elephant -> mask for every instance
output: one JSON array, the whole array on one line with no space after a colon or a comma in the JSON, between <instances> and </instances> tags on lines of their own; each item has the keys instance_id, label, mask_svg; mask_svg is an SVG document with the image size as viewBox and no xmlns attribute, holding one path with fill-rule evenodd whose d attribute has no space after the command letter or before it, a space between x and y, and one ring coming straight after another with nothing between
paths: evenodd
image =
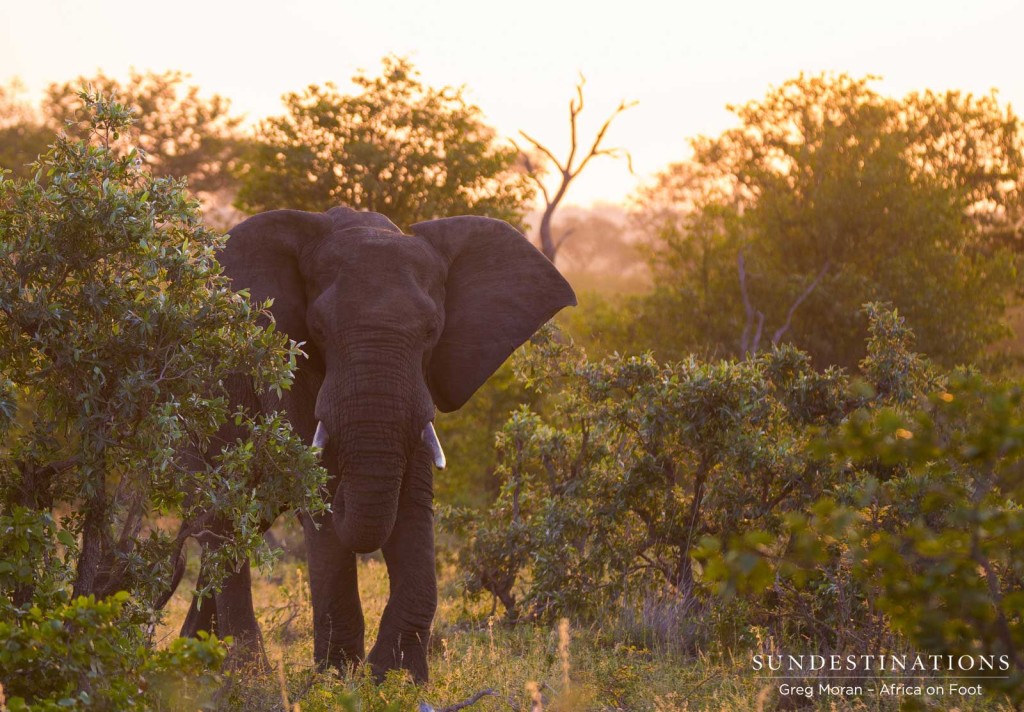
<instances>
[{"instance_id":1,"label":"elephant","mask_svg":"<svg viewBox=\"0 0 1024 712\"><path fill-rule=\"evenodd\" d=\"M520 232L502 220L475 216L450 217L412 224L408 236L382 214L337 207L321 213L282 209L254 215L232 229L219 259L235 290L247 289L255 302L273 299L270 309L278 329L302 345L307 356L297 368L293 387L279 395L257 395L250 385L232 386L234 399L255 408L282 410L304 442L321 448L322 462L330 476L328 513L318 517L300 513L305 539L313 613L315 663L340 669L365 662L378 679L391 669L406 669L418 683L428 679L427 648L437 601L433 523L433 468L444 468L445 457L433 424L436 411L449 412L460 408L513 351L562 308L576 304L576 295L561 274ZM206 606L194 599L181 633L188 636L206 628L235 638L235 646L263 647L253 608L248 563L243 561ZM357 585L356 554L382 550L391 588L374 647L365 656L363 615Z\"/></svg>"}]
</instances>

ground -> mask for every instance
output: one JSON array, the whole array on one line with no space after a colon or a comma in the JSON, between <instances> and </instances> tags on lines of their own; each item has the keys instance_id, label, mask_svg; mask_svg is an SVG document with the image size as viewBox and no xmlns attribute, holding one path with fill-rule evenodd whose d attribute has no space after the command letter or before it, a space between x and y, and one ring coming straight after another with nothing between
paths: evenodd
<instances>
[{"instance_id":1,"label":"ground","mask_svg":"<svg viewBox=\"0 0 1024 712\"><path fill-rule=\"evenodd\" d=\"M495 692L467 708L473 712L613 710L675 712L803 709L880 711L901 709L964 710L1010 710L979 698L953 697L943 699L818 696L810 702L800 694L780 699L776 683L751 672L748 654L710 656L641 642L635 624L610 611L607 623L589 626L521 624L511 626L491 614L491 600L472 601L465 598L456 565L442 554L439 561L440 601L431 644L430 684L418 688L398 673L378 687L358 673L342 678L313 672L311 613L300 535L287 527L277 535L287 551L271 572L254 574L254 598L274 672L269 675L240 674L220 693L210 692L221 709L253 711L281 710L286 695L291 712L351 711L372 712L444 710L488 689ZM360 562L360 587L366 617L368 648L372 643L389 588L384 563L377 555ZM169 604L166 620L157 632L161 645L172 639L184 618L198 557L192 552L189 578Z\"/></svg>"}]
</instances>

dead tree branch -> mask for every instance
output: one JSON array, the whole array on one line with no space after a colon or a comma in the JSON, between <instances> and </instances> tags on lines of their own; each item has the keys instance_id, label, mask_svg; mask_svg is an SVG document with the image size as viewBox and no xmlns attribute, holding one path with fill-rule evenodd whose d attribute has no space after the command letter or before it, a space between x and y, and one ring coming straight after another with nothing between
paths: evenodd
<instances>
[{"instance_id":1,"label":"dead tree branch","mask_svg":"<svg viewBox=\"0 0 1024 712\"><path fill-rule=\"evenodd\" d=\"M519 710L518 706L510 699L503 697L493 689L489 688L480 691L463 701L452 705L441 708L434 708L424 703L419 704L421 712L457 712L475 704L485 697L493 696L503 700L514 710Z\"/></svg>"},{"instance_id":2,"label":"dead tree branch","mask_svg":"<svg viewBox=\"0 0 1024 712\"><path fill-rule=\"evenodd\" d=\"M578 131L578 118L584 107L584 78L582 74L576 87L576 95L569 104L570 144L568 156L564 162L559 160L551 149L524 131L519 132L524 139L552 163L560 175L558 187L552 193L541 178L541 173L527 154L523 151L525 168L530 179L538 188L545 202L540 228L541 251L553 262L571 233L567 232L556 239L552 232L553 216L565 195L571 182L579 175L593 158L600 156L626 159L629 170L633 171L630 153L621 147L602 148L602 143L609 128L617 116L638 103L622 101L606 119L595 135L588 151L577 161L580 150Z\"/></svg>"},{"instance_id":3,"label":"dead tree branch","mask_svg":"<svg viewBox=\"0 0 1024 712\"><path fill-rule=\"evenodd\" d=\"M742 300L745 314L745 323L741 338L740 349L745 358L756 353L759 346L760 338L764 321L764 315L761 311L753 309L747 289L747 278L744 251L740 249L738 255L738 275ZM752 338L751 332L756 329Z\"/></svg>"},{"instance_id":4,"label":"dead tree branch","mask_svg":"<svg viewBox=\"0 0 1024 712\"><path fill-rule=\"evenodd\" d=\"M754 308L748 293L745 255L742 248L738 251L737 262L738 277L745 318L744 328L741 335L740 349L745 359L758 353L765 319L764 313ZM831 266L831 260L826 260L816 275L788 308L784 323L773 332L771 343L776 347L791 327L793 317L797 310L818 286L824 278Z\"/></svg>"},{"instance_id":5,"label":"dead tree branch","mask_svg":"<svg viewBox=\"0 0 1024 712\"><path fill-rule=\"evenodd\" d=\"M797 309L821 282L831 265L831 261L827 259L820 271L793 303L788 310L784 324L774 332L772 339L772 344L777 346L783 335L790 329L793 315Z\"/></svg>"}]
</instances>

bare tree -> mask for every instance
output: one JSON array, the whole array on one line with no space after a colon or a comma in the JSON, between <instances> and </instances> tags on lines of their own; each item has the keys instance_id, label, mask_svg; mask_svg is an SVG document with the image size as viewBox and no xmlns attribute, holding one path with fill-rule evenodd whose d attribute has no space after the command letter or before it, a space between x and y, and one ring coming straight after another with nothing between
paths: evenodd
<instances>
[{"instance_id":1,"label":"bare tree","mask_svg":"<svg viewBox=\"0 0 1024 712\"><path fill-rule=\"evenodd\" d=\"M747 288L747 279L745 256L742 247L738 254L738 276L745 316L745 324L741 339L740 349L745 358L755 355L759 349L764 324L765 316L761 310L755 309L751 303ZM816 275L790 305L787 311L784 323L773 333L771 344L776 347L791 326L794 314L801 304L805 301L821 282L831 266L831 260L827 259Z\"/></svg>"},{"instance_id":2,"label":"bare tree","mask_svg":"<svg viewBox=\"0 0 1024 712\"><path fill-rule=\"evenodd\" d=\"M609 156L615 158L625 158L632 173L631 157L624 148L602 148L601 144L610 125L617 116L638 103L622 101L606 120L596 134L589 150L581 157L578 138L577 120L584 107L583 89L586 79L581 75L576 87L576 95L569 103L570 135L570 146L568 156L564 162L560 161L549 148L523 131L519 131L524 139L550 160L560 173L561 179L557 189L551 192L542 179L542 172L527 153L523 152L526 169L529 177L538 187L545 201L545 206L540 227L541 252L553 263L560 248L572 234L571 230L555 238L552 229L552 219L570 184L595 156Z\"/></svg>"}]
</instances>

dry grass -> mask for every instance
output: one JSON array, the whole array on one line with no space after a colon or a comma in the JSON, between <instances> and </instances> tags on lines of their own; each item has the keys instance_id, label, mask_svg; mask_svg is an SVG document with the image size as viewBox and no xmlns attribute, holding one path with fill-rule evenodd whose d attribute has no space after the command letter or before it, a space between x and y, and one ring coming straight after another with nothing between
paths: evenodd
<instances>
[{"instance_id":1,"label":"dry grass","mask_svg":"<svg viewBox=\"0 0 1024 712\"><path fill-rule=\"evenodd\" d=\"M379 687L359 672L345 677L315 673L312 664L311 614L304 562L286 555L269 575L255 575L254 598L274 672L268 675L238 674L220 697L220 708L250 712L282 710L287 699L289 712L348 710L365 712L442 710L486 689L494 691L467 708L474 712L614 710L676 712L799 709L875 711L902 709L899 698L818 698L808 707L791 706L797 699L780 700L774 685L750 672L747 655L711 657L666 644L666 634L684 634L682 628L667 626L665 610L646 609L630 615L612 615L607 626L570 626L568 622L550 627L527 624L512 626L490 617L490 601L468 602L463 598L454 565L440 564L440 603L431 644L431 683L419 689L397 672ZM386 570L381 559L372 556L360 562L360 588L367 621L368 644L372 644L388 590ZM188 607L187 585L194 580L195 571L172 601L160 636L168 641L179 627ZM924 700L921 709L1000 710L981 699Z\"/></svg>"}]
</instances>

